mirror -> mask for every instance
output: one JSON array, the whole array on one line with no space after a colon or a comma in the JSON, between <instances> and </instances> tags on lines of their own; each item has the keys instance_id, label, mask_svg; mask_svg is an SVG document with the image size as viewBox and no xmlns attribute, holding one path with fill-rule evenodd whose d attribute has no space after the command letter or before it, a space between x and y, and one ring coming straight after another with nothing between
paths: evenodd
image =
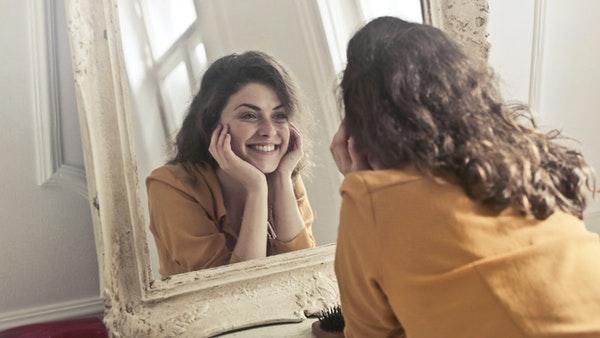
<instances>
[{"instance_id":1,"label":"mirror","mask_svg":"<svg viewBox=\"0 0 600 338\"><path fill-rule=\"evenodd\" d=\"M138 181L137 191L143 212L152 279L161 279L177 273L216 267L244 259L237 257L240 241L252 241L244 233L240 233L242 213L236 205L244 203L230 196L240 194L236 187L239 183L224 184L216 169L186 170L189 160L162 167L175 157L173 143L208 66L225 55L255 50L269 54L290 73L299 92L300 104L308 109L295 113L312 123L301 125L304 145L312 144L309 155L314 166L302 174L294 184L300 215L305 225L305 233L296 227L290 236L284 227L293 227L297 217L287 220L277 219L279 205L270 203L269 236L266 247L266 256L335 242L340 200L338 190L341 180L327 147L340 122L334 94L336 75L342 68L345 43L354 30L371 18L382 15L395 15L411 21L422 22L421 1L329 1L325 2L284 0L216 1L181 0L175 3L155 0L131 1L118 1L119 22L129 94ZM253 148L236 147L236 131L232 130L232 144L237 154L249 160L258 155ZM178 183L187 179L200 180L203 188ZM272 142L253 134L245 142ZM220 71L218 77L235 77L236 70ZM147 185L156 191L149 204ZM146 181L154 169L160 168L150 180ZM328 27L338 31L327 36ZM269 179L269 192L276 190ZM264 230L252 224L253 232ZM273 142L278 142L279 135L273 135ZM209 205L203 205L202 198L209 200ZM257 125L246 121L242 126ZM201 139L197 131L193 139ZM225 207L213 209L214 204Z\"/></svg>"},{"instance_id":2,"label":"mirror","mask_svg":"<svg viewBox=\"0 0 600 338\"><path fill-rule=\"evenodd\" d=\"M166 68L153 68L154 83L143 82L146 75L127 68L124 44L130 45L130 39L121 33L120 14L125 0L68 0L67 11L76 90L84 148L87 177L101 271L101 281L106 307L104 322L111 331L121 336L208 336L232 330L264 324L302 321L309 315L338 302L338 292L333 270L333 257L335 230L326 232L336 227L338 174L331 165L327 165L329 140L337 125L337 107L333 93L337 74L343 67L343 46L365 14L357 9L368 1L336 1L306 0L198 1L192 3L201 35L185 34L189 29L175 24L170 28L159 29L168 43L158 43L154 48L145 41L145 49L162 56ZM204 50L207 64L221 56L251 49L267 52L287 66L298 77L298 83L318 121L311 135L315 143L313 160L324 169L315 171L311 182L307 179L307 190L316 215L314 229L318 247L214 268L176 274L165 280L157 279L151 265L147 220L145 214L144 180L149 170L164 161L162 150L172 134L201 73ZM485 41L486 1L477 1L467 4L457 0L432 1L422 1L425 20L445 29L462 41L469 52L484 55L487 47ZM143 96L132 91L144 89L151 92L162 85L164 90L148 95L148 101L135 102ZM174 37L187 49L168 57ZM279 16L249 16L254 11L267 12L279 9ZM142 135L158 130L160 136L145 143ZM145 58L138 72L156 61ZM154 158L143 149L160 150ZM181 87L179 81L188 82L189 90ZM167 6L166 2L153 1L157 6ZM371 16L383 14L373 8ZM176 113L161 115L160 109Z\"/></svg>"}]
</instances>

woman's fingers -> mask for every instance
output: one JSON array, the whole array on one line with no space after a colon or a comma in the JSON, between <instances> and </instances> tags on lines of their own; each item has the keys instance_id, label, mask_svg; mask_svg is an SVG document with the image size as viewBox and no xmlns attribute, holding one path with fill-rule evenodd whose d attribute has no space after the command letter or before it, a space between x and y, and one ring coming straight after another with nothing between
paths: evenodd
<instances>
[{"instance_id":1,"label":"woman's fingers","mask_svg":"<svg viewBox=\"0 0 600 338\"><path fill-rule=\"evenodd\" d=\"M227 126L219 125L212 134L211 139L211 143L209 147L210 152L221 168L227 168L230 166L233 156L231 156L233 153L231 149L231 137L229 133L229 127Z\"/></svg>"},{"instance_id":2,"label":"woman's fingers","mask_svg":"<svg viewBox=\"0 0 600 338\"><path fill-rule=\"evenodd\" d=\"M349 137L343 124L343 122L332 141L330 148L332 154L339 170L343 175L345 175L350 172L361 170L368 170L372 169L365 155L360 154L356 147L355 140L351 137Z\"/></svg>"},{"instance_id":3,"label":"woman's fingers","mask_svg":"<svg viewBox=\"0 0 600 338\"><path fill-rule=\"evenodd\" d=\"M348 140L346 131L344 125L342 123L333 138L332 142L330 146L330 150L338 168L341 173L345 175L348 170L351 163L350 155L348 152Z\"/></svg>"},{"instance_id":4,"label":"woman's fingers","mask_svg":"<svg viewBox=\"0 0 600 338\"><path fill-rule=\"evenodd\" d=\"M348 151L347 144L345 143L343 144L338 144L332 148L332 154L339 170L344 176L349 169L352 162Z\"/></svg>"},{"instance_id":5,"label":"woman's fingers","mask_svg":"<svg viewBox=\"0 0 600 338\"><path fill-rule=\"evenodd\" d=\"M350 159L352 163L356 163L356 162L360 161L360 157L356 151L355 146L354 140L351 136L348 140L348 152Z\"/></svg>"},{"instance_id":6,"label":"woman's fingers","mask_svg":"<svg viewBox=\"0 0 600 338\"><path fill-rule=\"evenodd\" d=\"M221 159L220 167L224 169L227 168L236 167L240 164L235 161L242 161L233 151L231 145L231 135L229 132L229 127L225 125L218 139L218 152Z\"/></svg>"},{"instance_id":7,"label":"woman's fingers","mask_svg":"<svg viewBox=\"0 0 600 338\"><path fill-rule=\"evenodd\" d=\"M220 134L222 127L221 125L218 125L212 133L209 147L209 151L214 158L218 161L217 156L218 158L217 146L218 138Z\"/></svg>"},{"instance_id":8,"label":"woman's fingers","mask_svg":"<svg viewBox=\"0 0 600 338\"><path fill-rule=\"evenodd\" d=\"M225 139L226 137L229 133L229 128L226 124L222 129L219 135L218 142L218 149L221 150L224 148L225 143Z\"/></svg>"},{"instance_id":9,"label":"woman's fingers","mask_svg":"<svg viewBox=\"0 0 600 338\"><path fill-rule=\"evenodd\" d=\"M230 134L226 134L224 138L224 143L222 148L224 157L229 161L230 161L234 160L237 156L233 151L231 147L231 136Z\"/></svg>"},{"instance_id":10,"label":"woman's fingers","mask_svg":"<svg viewBox=\"0 0 600 338\"><path fill-rule=\"evenodd\" d=\"M351 160L351 165L352 171L370 169L369 163L365 157L358 152L356 148L354 139L351 136L348 141L348 150L349 156Z\"/></svg>"}]
</instances>

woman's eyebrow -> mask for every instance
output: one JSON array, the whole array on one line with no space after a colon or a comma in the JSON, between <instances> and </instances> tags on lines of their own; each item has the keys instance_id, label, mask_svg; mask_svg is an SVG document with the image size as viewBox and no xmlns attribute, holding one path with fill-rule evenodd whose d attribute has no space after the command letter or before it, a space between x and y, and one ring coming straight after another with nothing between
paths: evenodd
<instances>
[{"instance_id":1,"label":"woman's eyebrow","mask_svg":"<svg viewBox=\"0 0 600 338\"><path fill-rule=\"evenodd\" d=\"M242 103L233 110L235 110L241 107L247 107L254 110L261 111L261 110L262 109L257 106L250 104L246 103Z\"/></svg>"},{"instance_id":2,"label":"woman's eyebrow","mask_svg":"<svg viewBox=\"0 0 600 338\"><path fill-rule=\"evenodd\" d=\"M263 110L257 106L247 103L242 103L233 110L236 110L241 107L247 107L254 110L259 111ZM280 108L283 108L284 106L285 105L281 104L272 109L272 110L276 110Z\"/></svg>"}]
</instances>

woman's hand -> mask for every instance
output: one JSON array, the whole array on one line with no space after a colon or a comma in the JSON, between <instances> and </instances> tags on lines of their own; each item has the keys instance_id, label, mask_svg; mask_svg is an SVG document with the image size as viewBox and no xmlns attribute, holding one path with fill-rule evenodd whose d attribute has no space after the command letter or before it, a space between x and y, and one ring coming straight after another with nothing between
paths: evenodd
<instances>
[{"instance_id":1,"label":"woman's hand","mask_svg":"<svg viewBox=\"0 0 600 338\"><path fill-rule=\"evenodd\" d=\"M275 173L283 177L289 178L294 170L298 164L303 155L302 140L302 136L297 128L292 124L290 124L290 138L287 151L281 160Z\"/></svg>"},{"instance_id":2,"label":"woman's hand","mask_svg":"<svg viewBox=\"0 0 600 338\"><path fill-rule=\"evenodd\" d=\"M252 165L242 159L233 152L231 146L231 137L228 126L219 125L212 134L209 151L223 171L240 183L245 188L247 192L262 188L266 188L266 177L262 172Z\"/></svg>"},{"instance_id":3,"label":"woman's hand","mask_svg":"<svg viewBox=\"0 0 600 338\"><path fill-rule=\"evenodd\" d=\"M356 149L353 138L348 135L343 120L338 130L334 136L330 146L330 150L338 168L338 169L344 176L352 172L362 170L372 170L372 169L366 156L359 154Z\"/></svg>"}]
</instances>

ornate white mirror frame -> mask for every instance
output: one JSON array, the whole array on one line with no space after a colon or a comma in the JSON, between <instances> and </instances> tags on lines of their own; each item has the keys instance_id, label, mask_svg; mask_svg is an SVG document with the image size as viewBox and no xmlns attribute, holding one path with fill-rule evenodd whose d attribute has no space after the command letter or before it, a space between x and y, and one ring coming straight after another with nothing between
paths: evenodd
<instances>
[{"instance_id":1,"label":"ornate white mirror frame","mask_svg":"<svg viewBox=\"0 0 600 338\"><path fill-rule=\"evenodd\" d=\"M307 313L313 313L338 302L338 291L333 269L334 244L321 247L218 268L181 274L164 281L151 280L145 237L144 225L137 189L137 178L129 106L126 74L123 60L118 20L117 0L67 0L67 10L77 96L90 200L93 216L102 290L105 301L105 323L113 336L210 336L230 330L270 323L302 321ZM422 0L425 21L444 29L464 43L468 52L487 56L486 27L488 6L486 0ZM327 0L301 0L314 2Z\"/></svg>"}]
</instances>

